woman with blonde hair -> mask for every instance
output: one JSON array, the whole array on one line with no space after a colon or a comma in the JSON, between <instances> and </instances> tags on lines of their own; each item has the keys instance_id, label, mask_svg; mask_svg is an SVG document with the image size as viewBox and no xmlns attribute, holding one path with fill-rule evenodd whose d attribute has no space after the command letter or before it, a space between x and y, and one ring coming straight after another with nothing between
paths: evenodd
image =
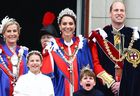
<instances>
[{"instance_id":1,"label":"woman with blonde hair","mask_svg":"<svg viewBox=\"0 0 140 96\"><path fill-rule=\"evenodd\" d=\"M14 86L17 79L20 75L25 74L28 70L26 63L26 55L28 52L28 48L22 46L18 46L17 44L18 38L19 40L20 30L21 28L18 22L14 19L7 16L1 21L0 28L0 34L2 34L4 43L0 45L0 96L12 96L13 90L13 86Z\"/></svg>"}]
</instances>

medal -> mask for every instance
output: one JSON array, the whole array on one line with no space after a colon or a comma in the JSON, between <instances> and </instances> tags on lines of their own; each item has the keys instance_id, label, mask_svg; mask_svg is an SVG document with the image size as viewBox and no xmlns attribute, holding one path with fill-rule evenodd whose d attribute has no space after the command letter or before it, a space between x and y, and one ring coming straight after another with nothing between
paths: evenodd
<instances>
[{"instance_id":1,"label":"medal","mask_svg":"<svg viewBox=\"0 0 140 96\"><path fill-rule=\"evenodd\" d=\"M140 61L140 52L136 49L131 48L133 49L129 50L127 55L126 60L133 65L134 69L135 68L139 65Z\"/></svg>"},{"instance_id":2,"label":"medal","mask_svg":"<svg viewBox=\"0 0 140 96\"><path fill-rule=\"evenodd\" d=\"M13 65L17 65L18 61L18 57L15 53L11 58L11 62Z\"/></svg>"}]
</instances>

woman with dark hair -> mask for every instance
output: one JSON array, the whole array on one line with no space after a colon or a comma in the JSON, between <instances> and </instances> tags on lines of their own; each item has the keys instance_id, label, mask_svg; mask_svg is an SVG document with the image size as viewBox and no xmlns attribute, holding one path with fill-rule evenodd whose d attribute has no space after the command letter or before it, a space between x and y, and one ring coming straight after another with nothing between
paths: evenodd
<instances>
[{"instance_id":1,"label":"woman with dark hair","mask_svg":"<svg viewBox=\"0 0 140 96\"><path fill-rule=\"evenodd\" d=\"M52 71L50 72L52 76L51 76L53 81L55 94L57 96L72 96L73 94L73 92L77 91L80 87L79 76L81 68L86 65L89 64L92 69L93 67L91 53L89 48L87 39L86 39L80 35L77 37L75 36L76 22L76 16L74 12L71 9L67 8L63 10L62 10L59 15L58 18L58 23L60 31L61 37L62 38L57 38L52 40L51 52L52 56L51 64L48 63L47 61L48 65L54 65L52 67Z\"/></svg>"}]
</instances>

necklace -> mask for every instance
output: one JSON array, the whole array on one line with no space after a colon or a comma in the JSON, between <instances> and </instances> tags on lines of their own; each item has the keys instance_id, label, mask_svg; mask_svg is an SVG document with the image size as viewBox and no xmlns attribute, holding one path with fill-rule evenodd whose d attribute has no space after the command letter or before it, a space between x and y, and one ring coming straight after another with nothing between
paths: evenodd
<instances>
[{"instance_id":1,"label":"necklace","mask_svg":"<svg viewBox=\"0 0 140 96\"><path fill-rule=\"evenodd\" d=\"M71 65L74 60L79 50L79 49L82 49L83 48L83 40L85 39L82 37L82 35L79 35L79 39L80 40L79 43L77 47L75 46L75 50L74 53L70 55L66 53L63 48L61 48L59 49L58 47L55 48L56 49L57 48L58 52L61 56L63 58L64 61ZM66 55L70 57L70 59L69 60L64 55L61 50L63 50ZM60 50L60 49L62 49ZM57 46L58 46L58 45Z\"/></svg>"},{"instance_id":2,"label":"necklace","mask_svg":"<svg viewBox=\"0 0 140 96\"><path fill-rule=\"evenodd\" d=\"M75 46L75 50L74 50L73 54L69 55L64 49L64 47L60 47L60 48L64 53L65 54L69 57L73 57L76 52L77 52L78 48L78 46Z\"/></svg>"},{"instance_id":3,"label":"necklace","mask_svg":"<svg viewBox=\"0 0 140 96\"><path fill-rule=\"evenodd\" d=\"M14 79L13 84L17 79L19 75L19 67L22 60L23 55L24 51L24 47L20 46L20 48L18 52L18 56L13 55L11 58L11 62L13 65L14 67L16 62L17 63L16 66L16 72L18 73L14 74L13 75L13 71L12 73L11 71L7 66L1 55L0 55L0 59L2 63L2 64L4 67L8 72L15 80ZM0 49L0 54L3 54L2 53L2 49ZM10 60L10 58L8 55L7 59ZM18 60L16 61L13 60Z\"/></svg>"},{"instance_id":4,"label":"necklace","mask_svg":"<svg viewBox=\"0 0 140 96\"><path fill-rule=\"evenodd\" d=\"M127 51L131 50L134 42L134 31L133 34L131 38L131 40L128 47L126 52L122 54L122 56L118 59L115 57L113 55L107 43L107 40L104 40L104 44L107 51L107 52L112 59L117 62L123 61L127 55Z\"/></svg>"}]
</instances>

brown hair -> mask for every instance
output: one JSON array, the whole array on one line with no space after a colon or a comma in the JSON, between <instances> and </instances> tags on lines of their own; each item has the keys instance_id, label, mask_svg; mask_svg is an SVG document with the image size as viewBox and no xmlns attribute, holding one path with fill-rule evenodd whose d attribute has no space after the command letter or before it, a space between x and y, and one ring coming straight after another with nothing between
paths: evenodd
<instances>
[{"instance_id":1,"label":"brown hair","mask_svg":"<svg viewBox=\"0 0 140 96\"><path fill-rule=\"evenodd\" d=\"M28 63L30 56L34 55L34 54L39 56L42 63L43 58L40 52L36 50L33 50L28 53L26 59L27 57L27 63Z\"/></svg>"},{"instance_id":2,"label":"brown hair","mask_svg":"<svg viewBox=\"0 0 140 96\"><path fill-rule=\"evenodd\" d=\"M76 20L74 16L67 14L65 15L64 15L60 18L59 23L60 24L61 24L62 18L66 16L71 17L73 19L75 26L76 24Z\"/></svg>"},{"instance_id":3,"label":"brown hair","mask_svg":"<svg viewBox=\"0 0 140 96\"><path fill-rule=\"evenodd\" d=\"M87 69L87 68L83 70L82 70L80 74L80 82L84 76L88 76L93 77L95 82L96 82L96 77L94 73L91 69Z\"/></svg>"}]
</instances>

